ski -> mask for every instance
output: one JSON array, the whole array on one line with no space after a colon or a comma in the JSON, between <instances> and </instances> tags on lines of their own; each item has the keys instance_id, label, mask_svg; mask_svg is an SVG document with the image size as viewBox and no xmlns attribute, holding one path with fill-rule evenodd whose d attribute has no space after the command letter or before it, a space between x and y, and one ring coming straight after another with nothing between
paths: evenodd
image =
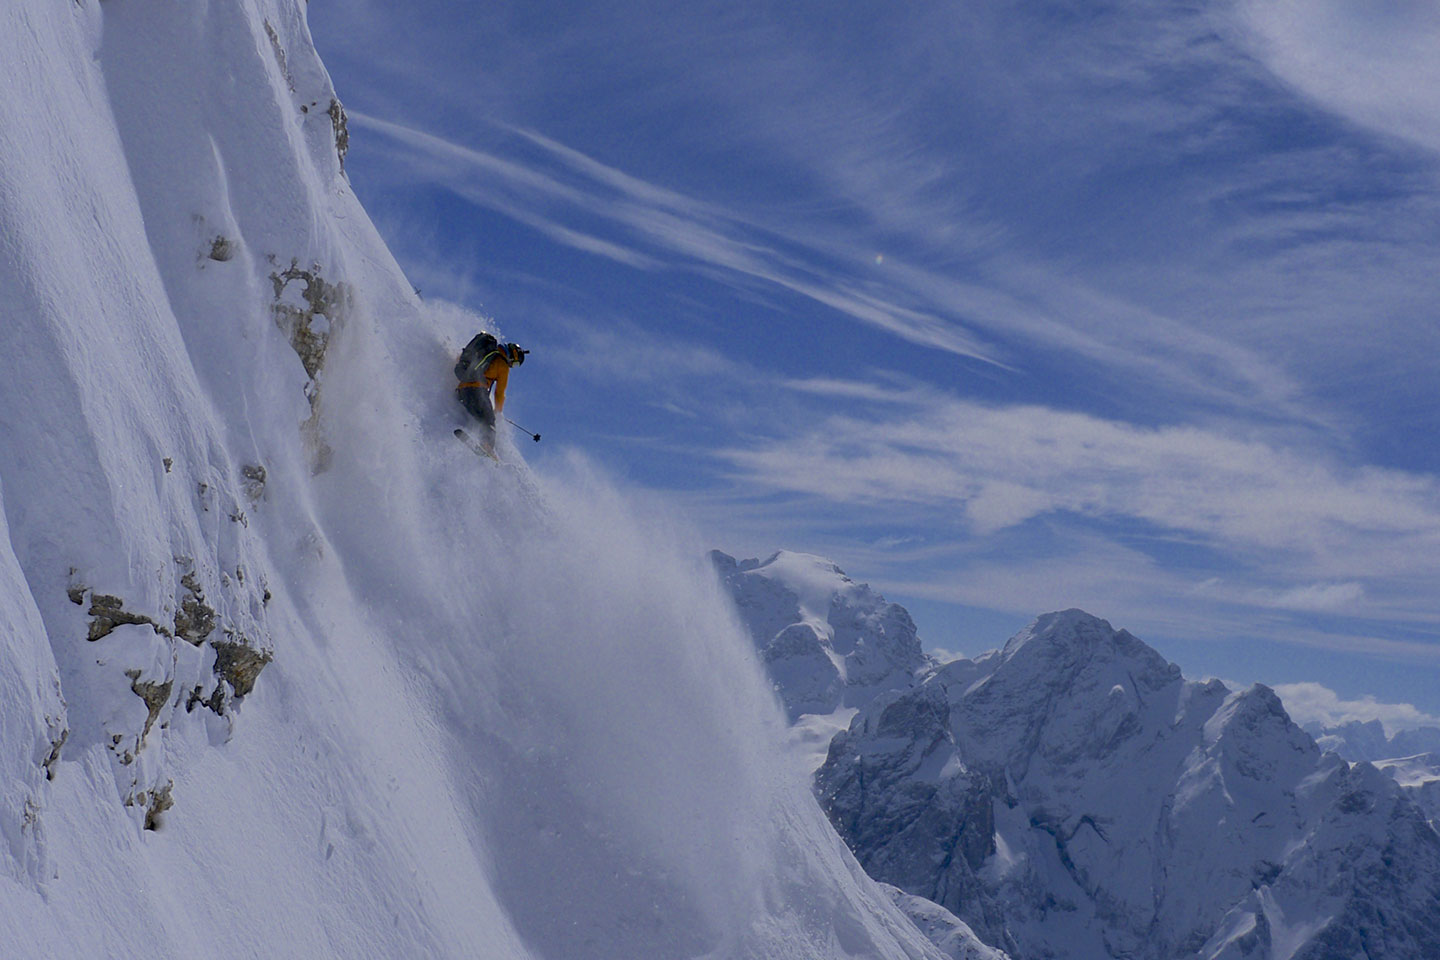
<instances>
[{"instance_id":1,"label":"ski","mask_svg":"<svg viewBox=\"0 0 1440 960\"><path fill-rule=\"evenodd\" d=\"M485 456L498 463L501 462L493 450L487 448L462 428L457 428L453 431L456 438L478 455Z\"/></svg>"}]
</instances>

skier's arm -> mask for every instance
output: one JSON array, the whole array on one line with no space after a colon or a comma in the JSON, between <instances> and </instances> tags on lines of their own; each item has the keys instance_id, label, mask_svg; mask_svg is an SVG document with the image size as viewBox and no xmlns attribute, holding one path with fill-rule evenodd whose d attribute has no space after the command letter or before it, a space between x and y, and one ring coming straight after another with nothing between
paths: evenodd
<instances>
[{"instance_id":1,"label":"skier's arm","mask_svg":"<svg viewBox=\"0 0 1440 960\"><path fill-rule=\"evenodd\" d=\"M503 410L505 399L505 393L508 381L509 366L502 360L497 359L493 365L499 369L495 371L494 379L495 385L493 404L496 414L500 414Z\"/></svg>"}]
</instances>

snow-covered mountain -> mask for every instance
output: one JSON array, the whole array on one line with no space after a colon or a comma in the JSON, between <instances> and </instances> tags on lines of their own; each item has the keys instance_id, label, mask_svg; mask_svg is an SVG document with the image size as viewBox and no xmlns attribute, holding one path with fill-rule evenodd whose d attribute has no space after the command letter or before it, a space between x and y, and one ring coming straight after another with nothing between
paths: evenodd
<instances>
[{"instance_id":1,"label":"snow-covered mountain","mask_svg":"<svg viewBox=\"0 0 1440 960\"><path fill-rule=\"evenodd\" d=\"M1375 766L1392 777L1406 790L1425 813L1433 826L1440 830L1440 753L1427 753L1413 756L1376 761Z\"/></svg>"},{"instance_id":2,"label":"snow-covered mountain","mask_svg":"<svg viewBox=\"0 0 1440 960\"><path fill-rule=\"evenodd\" d=\"M887 601L867 585L855 582L833 562L813 555L780 550L763 562L755 558L740 560L714 549L709 556L756 647L770 679L792 722L791 734L801 769L810 774L823 762L832 738L862 706L884 692L912 688L939 663L923 652L913 620L902 606ZM969 926L940 905L882 884L895 903L944 954L953 960L1007 960L1006 954L983 943Z\"/></svg>"},{"instance_id":3,"label":"snow-covered mountain","mask_svg":"<svg viewBox=\"0 0 1440 960\"><path fill-rule=\"evenodd\" d=\"M913 619L902 606L888 602L866 584L856 583L835 564L818 556L780 550L763 562L751 558L740 561L717 550L709 555L732 597L792 720L804 714L829 715L842 708L858 708L883 691L913 687L919 675L938 664L922 650Z\"/></svg>"},{"instance_id":4,"label":"snow-covered mountain","mask_svg":"<svg viewBox=\"0 0 1440 960\"><path fill-rule=\"evenodd\" d=\"M1379 720L1349 722L1331 726L1314 723L1304 725L1304 729L1313 736L1321 749L1332 751L1351 762L1368 761L1394 778L1424 810L1433 824L1440 824L1440 728L1416 727L1398 730L1391 736Z\"/></svg>"},{"instance_id":5,"label":"snow-covered mountain","mask_svg":"<svg viewBox=\"0 0 1440 960\"><path fill-rule=\"evenodd\" d=\"M1232 692L1219 682L1193 683L1136 637L1074 609L1041 617L997 652L945 665L915 689L877 696L835 740L817 781L832 820L873 877L940 904L1015 957L1316 960L1357 956L1418 958L1440 956L1440 836L1396 781L1365 762L1352 767L1293 725L1274 693L1262 686Z\"/></svg>"},{"instance_id":6,"label":"snow-covered mountain","mask_svg":"<svg viewBox=\"0 0 1440 960\"><path fill-rule=\"evenodd\" d=\"M512 448L499 468L454 442L453 353L484 321L451 307L421 305L347 185L345 113L312 46L301 0L21 0L0 6L0 939L5 957L150 956L600 958L942 956L848 854L778 744L785 722L711 568L612 494L581 479L534 478Z\"/></svg>"},{"instance_id":7,"label":"snow-covered mountain","mask_svg":"<svg viewBox=\"0 0 1440 960\"><path fill-rule=\"evenodd\" d=\"M1426 753L1440 753L1440 728L1420 727L1399 730L1390 736L1380 720L1356 721L1327 727L1318 723L1305 724L1303 728L1314 737L1321 749L1333 751L1352 762L1364 760L1374 762Z\"/></svg>"}]
</instances>

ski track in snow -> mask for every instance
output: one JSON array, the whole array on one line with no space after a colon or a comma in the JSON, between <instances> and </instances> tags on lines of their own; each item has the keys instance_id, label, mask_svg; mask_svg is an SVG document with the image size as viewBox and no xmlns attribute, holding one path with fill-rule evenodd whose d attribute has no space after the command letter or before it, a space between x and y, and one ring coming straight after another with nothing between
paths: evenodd
<instances>
[{"instance_id":1,"label":"ski track in snow","mask_svg":"<svg viewBox=\"0 0 1440 960\"><path fill-rule=\"evenodd\" d=\"M580 465L563 478L534 478L507 440L499 467L482 463L447 436L463 419L450 393L452 352L482 320L450 307L420 305L341 175L339 107L296 0L172 3L13 4L0 11L0 498L0 936L8 956L481 956L503 958L933 957L938 955L846 852L782 750L783 719L708 564L683 533L646 519ZM243 697L221 655L271 656ZM90 641L110 596L130 619Z\"/></svg>"}]
</instances>

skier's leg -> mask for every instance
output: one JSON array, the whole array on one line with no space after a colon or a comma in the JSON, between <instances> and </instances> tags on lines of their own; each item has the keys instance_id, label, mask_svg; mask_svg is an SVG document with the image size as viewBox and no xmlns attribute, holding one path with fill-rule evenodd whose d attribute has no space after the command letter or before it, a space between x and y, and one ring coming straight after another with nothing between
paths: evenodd
<instances>
[{"instance_id":1,"label":"skier's leg","mask_svg":"<svg viewBox=\"0 0 1440 960\"><path fill-rule=\"evenodd\" d=\"M463 387L458 390L459 403L481 424L478 440L487 451L493 452L495 439L496 417L488 390L476 387Z\"/></svg>"},{"instance_id":2,"label":"skier's leg","mask_svg":"<svg viewBox=\"0 0 1440 960\"><path fill-rule=\"evenodd\" d=\"M477 391L473 388L469 387L458 387L456 392L457 400L465 410L473 416L477 417L479 416L474 405L474 395Z\"/></svg>"},{"instance_id":3,"label":"skier's leg","mask_svg":"<svg viewBox=\"0 0 1440 960\"><path fill-rule=\"evenodd\" d=\"M476 414L482 425L480 440L485 449L493 455L495 443L496 427L496 417L488 391L476 391L479 395L479 410Z\"/></svg>"}]
</instances>

